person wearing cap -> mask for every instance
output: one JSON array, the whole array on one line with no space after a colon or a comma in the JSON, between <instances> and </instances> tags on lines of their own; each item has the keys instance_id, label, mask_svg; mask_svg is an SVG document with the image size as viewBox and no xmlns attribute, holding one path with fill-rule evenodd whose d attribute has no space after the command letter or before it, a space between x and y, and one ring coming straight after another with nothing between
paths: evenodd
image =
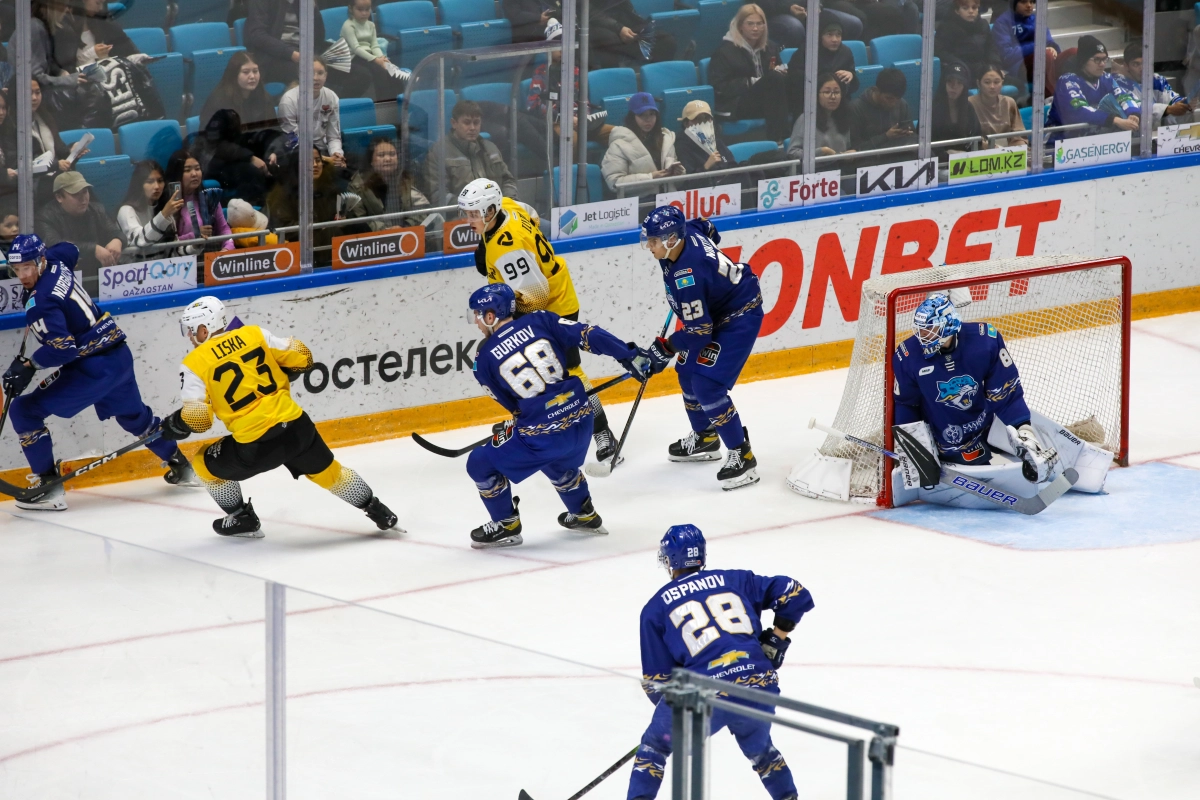
<instances>
[{"instance_id":1,"label":"person wearing cap","mask_svg":"<svg viewBox=\"0 0 1200 800\"><path fill-rule=\"evenodd\" d=\"M1185 97L1174 91L1166 79L1154 72L1152 82L1152 99L1151 103L1152 125L1155 129L1162 124L1184 124L1193 122L1192 108ZM1139 119L1142 113L1142 74L1143 60L1141 39L1136 39L1126 46L1123 56L1123 63L1118 71L1112 73L1114 79L1121 92L1131 95L1136 106Z\"/></svg>"},{"instance_id":2,"label":"person wearing cap","mask_svg":"<svg viewBox=\"0 0 1200 800\"><path fill-rule=\"evenodd\" d=\"M948 12L944 18L939 17L934 44L936 56L944 60L953 56L965 64L973 77L977 79L981 76L986 65L1001 62L989 24L980 14L980 0L953 0L953 10Z\"/></svg>"},{"instance_id":3,"label":"person wearing cap","mask_svg":"<svg viewBox=\"0 0 1200 800\"><path fill-rule=\"evenodd\" d=\"M673 175L684 174L685 169L677 157L675 147L676 136L672 130L663 127L660 111L654 99L649 93L640 92L631 96L624 125L615 126L610 133L608 146L601 164L602 175L610 188L615 190L623 184L664 178ZM659 190L667 190L668 184Z\"/></svg>"},{"instance_id":4,"label":"person wearing cap","mask_svg":"<svg viewBox=\"0 0 1200 800\"><path fill-rule=\"evenodd\" d=\"M541 130L545 130L545 116L553 98L559 97L561 86L561 52L555 51L550 54L550 63L543 63L534 69L526 102L526 112L536 117L541 123ZM603 146L607 145L608 137L613 126L608 123L606 110L589 102L588 107L587 128L590 141L596 141ZM557 19L551 19L545 30L546 42L561 40L563 28ZM579 80L580 70L577 64L574 69L575 79L575 114L578 114ZM559 133L561 115L556 107L554 133ZM573 114L573 129L577 129L577 120ZM545 145L543 137L542 142L543 153Z\"/></svg>"},{"instance_id":5,"label":"person wearing cap","mask_svg":"<svg viewBox=\"0 0 1200 800\"><path fill-rule=\"evenodd\" d=\"M77 267L83 274L85 288L94 293L98 286L98 271L101 266L113 266L119 262L125 242L121 231L116 222L107 215L103 206L91 198L91 184L78 171L67 171L58 175L53 182L54 199L43 207L36 215L35 224L36 233L45 241L51 243L70 242L76 245L80 252Z\"/></svg>"},{"instance_id":6,"label":"person wearing cap","mask_svg":"<svg viewBox=\"0 0 1200 800\"><path fill-rule=\"evenodd\" d=\"M837 17L823 11L819 20L821 28L816 70L818 75L831 74L838 80L847 99L857 93L860 85L853 53L843 42L843 22ZM790 110L795 118L804 113L804 96L806 53L803 44L792 56L788 63L788 69L786 77Z\"/></svg>"},{"instance_id":7,"label":"person wearing cap","mask_svg":"<svg viewBox=\"0 0 1200 800\"><path fill-rule=\"evenodd\" d=\"M1105 70L1110 61L1107 49L1095 36L1083 35L1079 40L1073 66L1059 77L1049 117L1050 127L1087 122L1090 128L1053 132L1051 141L1093 134L1102 131L1134 131L1140 127L1139 108L1132 95L1118 85L1112 74Z\"/></svg>"},{"instance_id":8,"label":"person wearing cap","mask_svg":"<svg viewBox=\"0 0 1200 800\"><path fill-rule=\"evenodd\" d=\"M993 20L991 31L997 51L1009 82L1017 86L1019 93L1023 96L1028 95L1027 83L1032 80L1036 21L1034 0L1012 0L1011 8ZM1046 82L1045 91L1047 98L1055 93L1055 62L1061 49L1047 28L1046 37Z\"/></svg>"},{"instance_id":9,"label":"person wearing cap","mask_svg":"<svg viewBox=\"0 0 1200 800\"><path fill-rule=\"evenodd\" d=\"M546 35L550 20L562 20L562 0L502 0L503 12L512 25L512 43L537 42L547 39Z\"/></svg>"},{"instance_id":10,"label":"person wearing cap","mask_svg":"<svg viewBox=\"0 0 1200 800\"><path fill-rule=\"evenodd\" d=\"M703 100L693 100L686 104L678 121L682 123L683 135L677 138L676 151L680 161L688 174L692 174L727 169L737 165L737 161L715 128L714 120L710 105ZM700 184L689 183L689 187Z\"/></svg>"},{"instance_id":11,"label":"person wearing cap","mask_svg":"<svg viewBox=\"0 0 1200 800\"><path fill-rule=\"evenodd\" d=\"M766 119L766 137L781 143L789 131L786 76L788 69L781 59L781 45L770 39L765 15L761 7L752 2L740 7L730 22L728 31L710 61L708 76L714 89L717 111L722 118L731 120Z\"/></svg>"},{"instance_id":12,"label":"person wearing cap","mask_svg":"<svg viewBox=\"0 0 1200 800\"><path fill-rule=\"evenodd\" d=\"M907 88L907 82L903 73L895 67L887 67L878 74L876 84L852 100L850 107L850 128L852 148L857 151L916 144L917 138L913 124L914 117L904 98ZM892 161L896 157L886 157Z\"/></svg>"},{"instance_id":13,"label":"person wearing cap","mask_svg":"<svg viewBox=\"0 0 1200 800\"><path fill-rule=\"evenodd\" d=\"M935 92L932 105L932 142L936 142L982 136L980 121L968 99L968 89L973 83L969 69L957 59L947 58L941 62L941 77ZM949 154L975 150L980 144L979 140L934 148L935 152L941 161L948 161Z\"/></svg>"}]
</instances>

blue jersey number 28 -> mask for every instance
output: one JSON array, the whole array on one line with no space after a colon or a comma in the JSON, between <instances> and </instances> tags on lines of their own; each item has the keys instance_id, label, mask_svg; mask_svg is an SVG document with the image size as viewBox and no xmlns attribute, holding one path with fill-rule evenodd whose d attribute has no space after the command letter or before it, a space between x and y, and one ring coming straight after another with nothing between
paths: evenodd
<instances>
[{"instance_id":1,"label":"blue jersey number 28","mask_svg":"<svg viewBox=\"0 0 1200 800\"><path fill-rule=\"evenodd\" d=\"M681 636L691 656L695 656L721 636L715 627L710 624L710 617L723 630L732 634L753 634L753 626L740 597L731 591L707 596L703 605L698 600L690 600L673 609L668 617L677 629L682 625Z\"/></svg>"}]
</instances>

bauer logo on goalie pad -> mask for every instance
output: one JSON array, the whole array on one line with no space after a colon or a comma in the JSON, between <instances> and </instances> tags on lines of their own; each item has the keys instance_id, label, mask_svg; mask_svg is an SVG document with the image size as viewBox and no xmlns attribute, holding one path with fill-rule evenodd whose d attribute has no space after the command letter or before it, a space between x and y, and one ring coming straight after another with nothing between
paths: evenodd
<instances>
[{"instance_id":1,"label":"bauer logo on goalie pad","mask_svg":"<svg viewBox=\"0 0 1200 800\"><path fill-rule=\"evenodd\" d=\"M1015 506L1018 500L1018 498L979 482L970 480L962 476L955 476L952 481L953 485L965 491L975 493L985 497L989 497L999 501L1009 506Z\"/></svg>"},{"instance_id":2,"label":"bauer logo on goalie pad","mask_svg":"<svg viewBox=\"0 0 1200 800\"><path fill-rule=\"evenodd\" d=\"M700 366L711 367L715 365L719 357L721 347L719 343L715 342L709 342L700 352L697 358L697 364Z\"/></svg>"}]
</instances>

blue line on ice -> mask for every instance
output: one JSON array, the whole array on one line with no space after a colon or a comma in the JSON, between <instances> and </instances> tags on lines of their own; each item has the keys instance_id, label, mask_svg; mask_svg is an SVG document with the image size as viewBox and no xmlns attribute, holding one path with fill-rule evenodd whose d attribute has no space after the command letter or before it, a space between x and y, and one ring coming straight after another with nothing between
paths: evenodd
<instances>
[{"instance_id":1,"label":"blue line on ice","mask_svg":"<svg viewBox=\"0 0 1200 800\"><path fill-rule=\"evenodd\" d=\"M1114 548L1173 543L1200 540L1200 524L1196 512L1200 498L1200 471L1163 463L1150 463L1109 472L1104 496L1069 492L1039 515L1025 516L1003 511L959 509L923 503L873 512L873 516L992 544L1027 550L1048 550Z\"/></svg>"}]
</instances>

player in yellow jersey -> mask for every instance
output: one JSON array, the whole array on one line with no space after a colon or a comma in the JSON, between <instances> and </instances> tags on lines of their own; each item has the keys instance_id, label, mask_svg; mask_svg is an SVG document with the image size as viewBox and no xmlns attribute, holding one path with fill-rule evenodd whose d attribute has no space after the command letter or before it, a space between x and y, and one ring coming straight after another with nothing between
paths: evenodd
<instances>
[{"instance_id":1,"label":"player in yellow jersey","mask_svg":"<svg viewBox=\"0 0 1200 800\"><path fill-rule=\"evenodd\" d=\"M306 413L291 397L288 378L306 372L314 363L310 350L296 338L281 338L253 324L228 331L225 309L216 297L201 297L185 308L180 325L194 349L182 362L181 377L183 406L163 422L163 438L176 441L211 428L214 414L231 433L205 449L192 460L193 469L226 516L214 521L213 528L220 535L262 539L261 524L249 500L245 502L238 482L283 465L298 479L301 474L362 511L383 531L395 527L397 519L358 474L337 461Z\"/></svg>"},{"instance_id":2,"label":"player in yellow jersey","mask_svg":"<svg viewBox=\"0 0 1200 800\"><path fill-rule=\"evenodd\" d=\"M476 179L467 184L459 195L458 204L472 228L482 239L475 256L477 270L492 283L505 283L513 289L517 299L517 317L524 313L545 310L578 322L580 307L566 262L555 254L550 244L540 232L538 212L528 205L503 196L499 185L488 179ZM597 460L603 462L611 459L616 443L598 396L592 394L593 430ZM581 366L579 348L572 348L566 353L568 373L581 379L586 390L593 388Z\"/></svg>"}]
</instances>

